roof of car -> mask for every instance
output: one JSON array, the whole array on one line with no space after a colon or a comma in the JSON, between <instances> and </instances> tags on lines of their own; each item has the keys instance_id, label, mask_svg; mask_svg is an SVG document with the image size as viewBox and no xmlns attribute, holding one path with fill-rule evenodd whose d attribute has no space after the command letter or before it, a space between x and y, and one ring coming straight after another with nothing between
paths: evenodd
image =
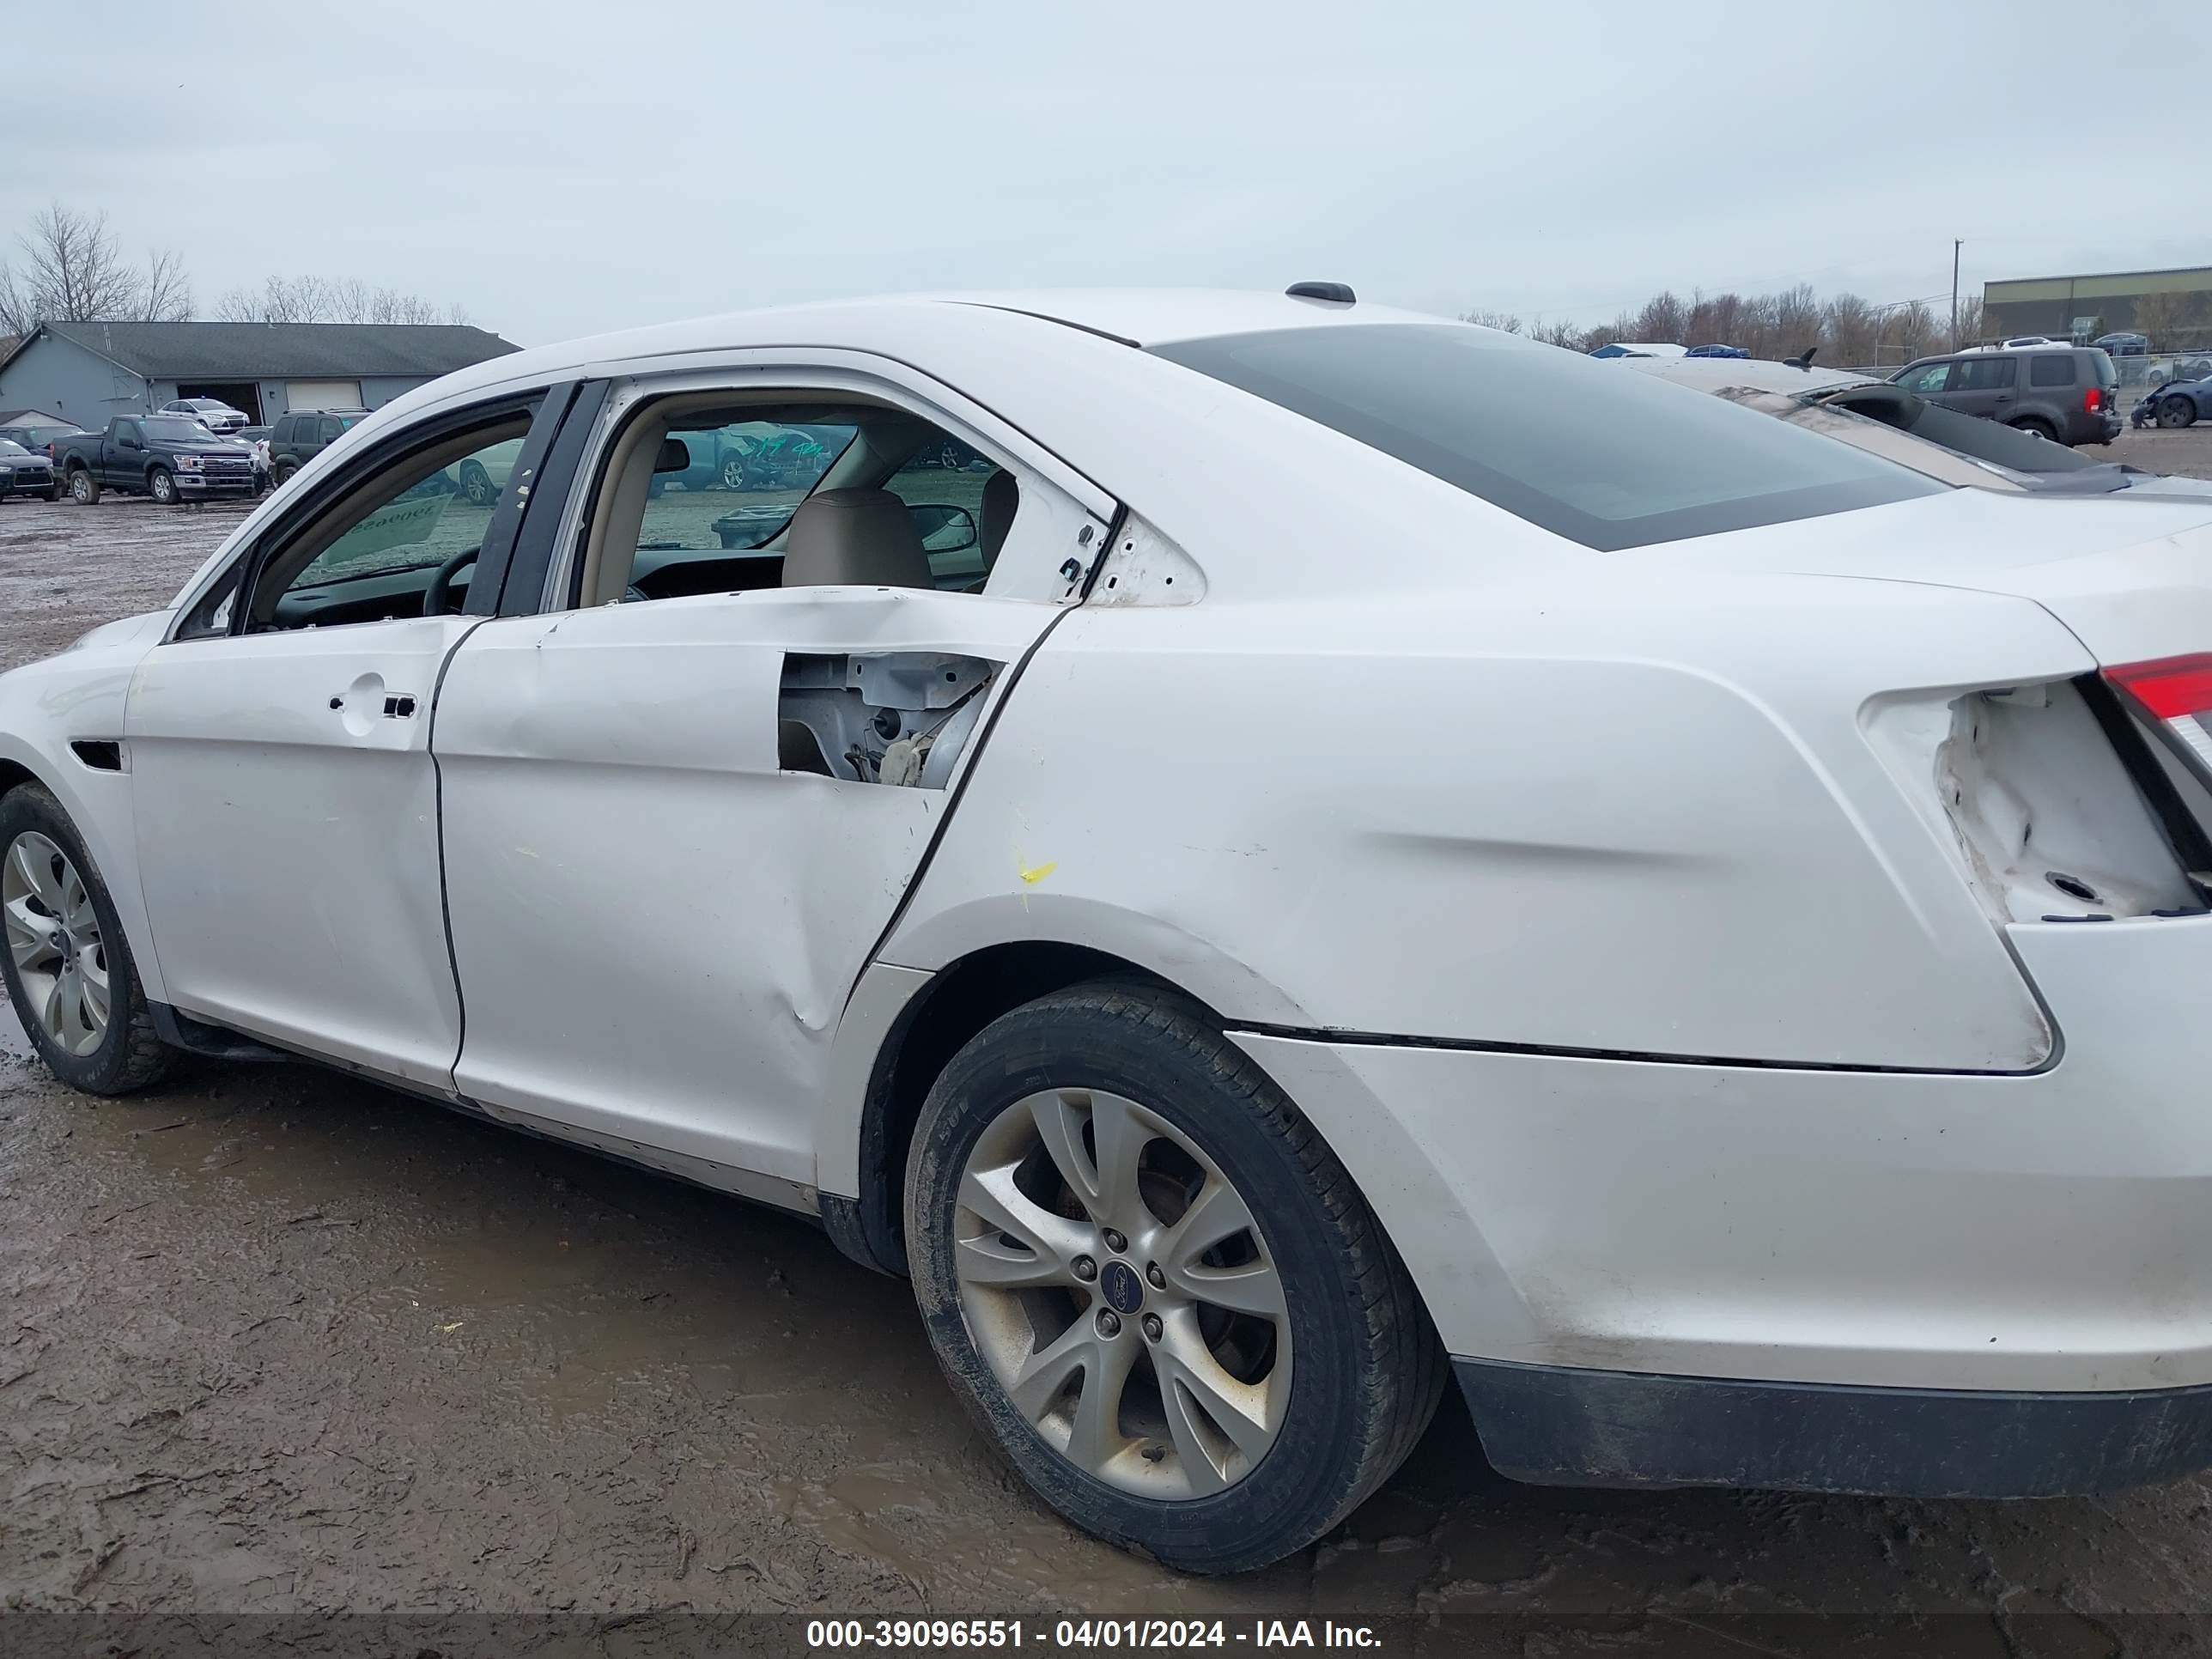
<instances>
[{"instance_id":1,"label":"roof of car","mask_svg":"<svg viewBox=\"0 0 2212 1659\"><path fill-rule=\"evenodd\" d=\"M1715 358L1650 359L1622 359L1632 369L1711 393L1731 387L1768 392L1795 393L1851 384L1874 383L1874 377L1851 370L1815 365L1808 369L1771 360Z\"/></svg>"},{"instance_id":2,"label":"roof of car","mask_svg":"<svg viewBox=\"0 0 2212 1659\"><path fill-rule=\"evenodd\" d=\"M592 365L779 345L835 346L927 331L957 311L971 318L999 316L1010 349L1036 340L1037 319L1125 349L1221 336L1303 327L1396 324L1458 328L1480 327L1428 313L1367 303L1334 303L1246 290L1185 289L1063 289L950 292L829 301L725 313L556 343L479 363L408 394L375 412L404 417L427 394L445 396L554 376Z\"/></svg>"}]
</instances>

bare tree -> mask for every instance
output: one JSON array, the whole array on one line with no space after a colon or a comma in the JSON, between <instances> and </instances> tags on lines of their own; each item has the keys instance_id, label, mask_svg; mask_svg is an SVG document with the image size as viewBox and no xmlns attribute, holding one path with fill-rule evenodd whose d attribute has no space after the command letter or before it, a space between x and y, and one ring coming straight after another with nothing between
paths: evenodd
<instances>
[{"instance_id":1,"label":"bare tree","mask_svg":"<svg viewBox=\"0 0 2212 1659\"><path fill-rule=\"evenodd\" d=\"M1516 334L1522 332L1522 324L1519 315L1491 309L1475 309L1461 313L1458 320Z\"/></svg>"},{"instance_id":2,"label":"bare tree","mask_svg":"<svg viewBox=\"0 0 2212 1659\"><path fill-rule=\"evenodd\" d=\"M441 321L465 322L465 313L457 304L442 311L433 301L387 286L373 288L360 277L271 276L265 279L258 294L239 289L228 289L216 303L213 314L221 320L276 323L319 323L434 324Z\"/></svg>"},{"instance_id":3,"label":"bare tree","mask_svg":"<svg viewBox=\"0 0 2212 1659\"><path fill-rule=\"evenodd\" d=\"M2190 329L2194 319L2197 295L2183 293L2164 292L2142 295L2136 302L2134 328L2149 337L2154 349L2174 344L2170 337Z\"/></svg>"},{"instance_id":4,"label":"bare tree","mask_svg":"<svg viewBox=\"0 0 2212 1659\"><path fill-rule=\"evenodd\" d=\"M1672 291L1663 291L1646 302L1634 320L1634 339L1648 342L1677 342L1686 331L1688 321L1688 308Z\"/></svg>"},{"instance_id":5,"label":"bare tree","mask_svg":"<svg viewBox=\"0 0 2212 1659\"><path fill-rule=\"evenodd\" d=\"M1571 321L1565 319L1547 323L1540 314L1532 323L1528 331L1531 337L1546 343L1571 350L1583 349L1586 331Z\"/></svg>"},{"instance_id":6,"label":"bare tree","mask_svg":"<svg viewBox=\"0 0 2212 1659\"><path fill-rule=\"evenodd\" d=\"M1958 302L1956 324L1952 344L1954 348L1978 340L1982 331L1983 323L1983 304L1979 296L1962 296Z\"/></svg>"},{"instance_id":7,"label":"bare tree","mask_svg":"<svg viewBox=\"0 0 2212 1659\"><path fill-rule=\"evenodd\" d=\"M27 289L6 261L0 259L0 339L27 335L36 326L39 320Z\"/></svg>"},{"instance_id":8,"label":"bare tree","mask_svg":"<svg viewBox=\"0 0 2212 1659\"><path fill-rule=\"evenodd\" d=\"M1863 297L1845 291L1826 302L1823 346L1838 364L1871 362L1880 326L1873 307Z\"/></svg>"},{"instance_id":9,"label":"bare tree","mask_svg":"<svg viewBox=\"0 0 2212 1659\"><path fill-rule=\"evenodd\" d=\"M192 305L189 279L184 270L181 255L174 250L154 250L149 252L137 306L137 315L140 320L168 322L189 320L191 315Z\"/></svg>"},{"instance_id":10,"label":"bare tree","mask_svg":"<svg viewBox=\"0 0 2212 1659\"><path fill-rule=\"evenodd\" d=\"M30 231L18 237L25 266L20 280L31 310L38 321L84 321L127 319L138 314L143 282L120 254L104 212L87 215L55 202L36 216Z\"/></svg>"}]
</instances>

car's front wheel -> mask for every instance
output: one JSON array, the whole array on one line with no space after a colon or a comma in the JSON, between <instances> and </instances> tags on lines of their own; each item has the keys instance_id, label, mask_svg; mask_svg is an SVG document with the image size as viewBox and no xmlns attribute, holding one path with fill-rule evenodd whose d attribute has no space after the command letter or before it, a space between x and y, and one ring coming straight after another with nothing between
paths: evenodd
<instances>
[{"instance_id":1,"label":"car's front wheel","mask_svg":"<svg viewBox=\"0 0 2212 1659\"><path fill-rule=\"evenodd\" d=\"M0 799L0 979L38 1054L65 1083L92 1094L120 1095L143 1089L167 1073L173 1057L155 1033L111 896L74 825L52 794L40 785L26 783Z\"/></svg>"},{"instance_id":2,"label":"car's front wheel","mask_svg":"<svg viewBox=\"0 0 2212 1659\"><path fill-rule=\"evenodd\" d=\"M1188 1571L1223 1573L1259 1567L1308 1546L1335 1525L1397 1468L1431 1418L1445 1376L1437 1340L1401 1261L1339 1160L1271 1081L1186 1001L1139 984L1098 983L1051 994L999 1018L959 1051L933 1088L915 1131L906 1194L908 1259L928 1334L954 1389L1037 1493L1081 1528Z\"/></svg>"},{"instance_id":3,"label":"car's front wheel","mask_svg":"<svg viewBox=\"0 0 2212 1659\"><path fill-rule=\"evenodd\" d=\"M2194 404L2184 397L2171 396L2165 398L2159 406L2157 416L2158 423L2161 428L2174 429L2184 428L2191 425L2197 418L2197 410Z\"/></svg>"},{"instance_id":4,"label":"car's front wheel","mask_svg":"<svg viewBox=\"0 0 2212 1659\"><path fill-rule=\"evenodd\" d=\"M167 469L157 467L150 471L148 477L149 491L155 503L166 506L176 504L179 494L173 476Z\"/></svg>"}]
</instances>

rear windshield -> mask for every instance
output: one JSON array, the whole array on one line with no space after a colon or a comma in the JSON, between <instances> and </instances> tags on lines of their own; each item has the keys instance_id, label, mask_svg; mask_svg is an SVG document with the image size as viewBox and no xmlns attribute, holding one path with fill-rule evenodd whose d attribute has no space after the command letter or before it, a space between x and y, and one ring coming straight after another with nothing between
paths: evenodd
<instances>
[{"instance_id":1,"label":"rear windshield","mask_svg":"<svg viewBox=\"0 0 2212 1659\"><path fill-rule=\"evenodd\" d=\"M1734 405L1598 360L1464 326L1411 324L1306 328L1208 338L1151 348L1159 355L1336 429L1544 528L1605 552L1830 514L1938 493L1948 487L1885 459Z\"/></svg>"}]
</instances>

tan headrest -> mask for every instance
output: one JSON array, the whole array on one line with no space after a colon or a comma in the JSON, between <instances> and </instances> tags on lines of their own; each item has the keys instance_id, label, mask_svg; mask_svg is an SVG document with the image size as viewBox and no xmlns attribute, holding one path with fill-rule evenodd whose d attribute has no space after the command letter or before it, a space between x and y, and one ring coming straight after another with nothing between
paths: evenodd
<instances>
[{"instance_id":1,"label":"tan headrest","mask_svg":"<svg viewBox=\"0 0 2212 1659\"><path fill-rule=\"evenodd\" d=\"M994 568L1018 507L1018 484L1014 474L1003 469L994 472L982 488L977 538L986 569Z\"/></svg>"},{"instance_id":2,"label":"tan headrest","mask_svg":"<svg viewBox=\"0 0 2212 1659\"><path fill-rule=\"evenodd\" d=\"M929 588L934 584L919 533L901 499L884 490L857 488L817 492L799 507L789 527L781 586L854 585Z\"/></svg>"}]
</instances>

